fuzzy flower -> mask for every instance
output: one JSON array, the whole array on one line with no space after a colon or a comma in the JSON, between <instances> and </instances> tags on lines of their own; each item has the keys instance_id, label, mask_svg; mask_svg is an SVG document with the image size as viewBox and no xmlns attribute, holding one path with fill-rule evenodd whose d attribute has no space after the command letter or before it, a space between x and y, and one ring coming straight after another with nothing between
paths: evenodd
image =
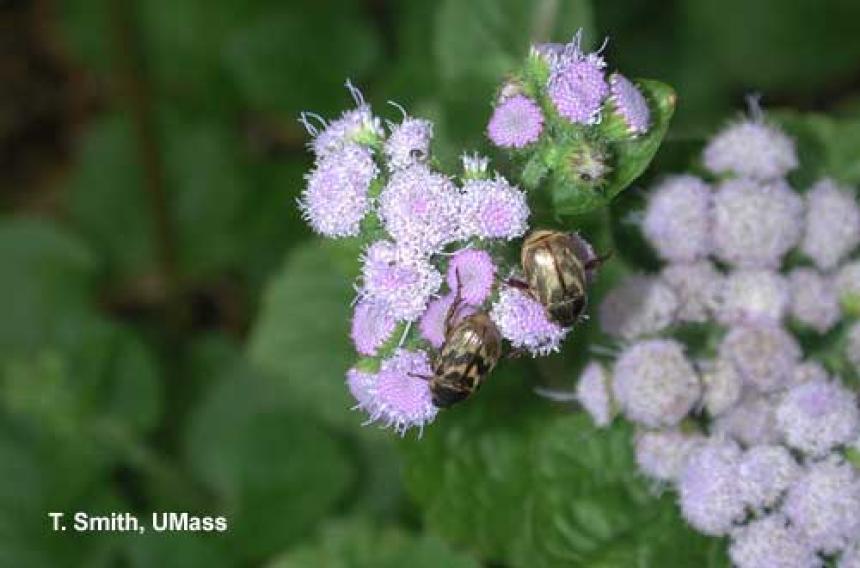
<instances>
[{"instance_id":1,"label":"fuzzy flower","mask_svg":"<svg viewBox=\"0 0 860 568\"><path fill-rule=\"evenodd\" d=\"M687 175L677 175L667 178L651 192L642 227L643 234L661 257L670 262L691 262L704 258L711 252L712 196L709 186L695 176Z\"/></svg>"},{"instance_id":2,"label":"fuzzy flower","mask_svg":"<svg viewBox=\"0 0 860 568\"><path fill-rule=\"evenodd\" d=\"M791 386L797 385L802 383L814 381L828 381L830 378L827 372L821 364L815 361L804 361L795 367L792 379Z\"/></svg>"},{"instance_id":3,"label":"fuzzy flower","mask_svg":"<svg viewBox=\"0 0 860 568\"><path fill-rule=\"evenodd\" d=\"M661 279L668 284L675 294L679 304L677 319L683 322L705 323L717 311L721 301L724 286L725 278L710 261L700 261L689 264L674 264L668 265L661 271Z\"/></svg>"},{"instance_id":4,"label":"fuzzy flower","mask_svg":"<svg viewBox=\"0 0 860 568\"><path fill-rule=\"evenodd\" d=\"M806 194L806 229L800 249L808 257L822 270L830 270L836 267L840 261L860 244L860 209L851 190L839 186L831 179L824 179L815 184Z\"/></svg>"},{"instance_id":5,"label":"fuzzy flower","mask_svg":"<svg viewBox=\"0 0 860 568\"><path fill-rule=\"evenodd\" d=\"M576 389L576 399L587 412L598 427L606 427L612 422L614 412L609 385L610 378L604 366L592 360L585 368L579 378Z\"/></svg>"},{"instance_id":6,"label":"fuzzy flower","mask_svg":"<svg viewBox=\"0 0 860 568\"><path fill-rule=\"evenodd\" d=\"M429 155L431 142L433 135L433 123L424 119L405 117L401 123L393 127L390 135L383 147L389 169L394 170L404 169L415 164L425 162Z\"/></svg>"},{"instance_id":7,"label":"fuzzy flower","mask_svg":"<svg viewBox=\"0 0 860 568\"><path fill-rule=\"evenodd\" d=\"M724 282L721 306L717 313L719 321L726 325L753 323L780 323L787 312L790 300L790 286L782 275L774 271L760 270L738 270L729 274Z\"/></svg>"},{"instance_id":8,"label":"fuzzy flower","mask_svg":"<svg viewBox=\"0 0 860 568\"><path fill-rule=\"evenodd\" d=\"M676 295L669 286L656 278L642 275L637 275L629 278L606 294L599 308L599 319L602 330L609 335L628 340L658 333L674 323L679 306Z\"/></svg>"},{"instance_id":9,"label":"fuzzy flower","mask_svg":"<svg viewBox=\"0 0 860 568\"><path fill-rule=\"evenodd\" d=\"M376 381L376 375L360 371L356 369L350 369L346 375L346 382L348 389L356 401L356 407L365 410L369 409L372 399L373 391Z\"/></svg>"},{"instance_id":10,"label":"fuzzy flower","mask_svg":"<svg viewBox=\"0 0 860 568\"><path fill-rule=\"evenodd\" d=\"M790 488L783 506L783 511L793 525L799 529L816 549L827 554L835 553L849 546L860 534L860 479L852 466L836 459L831 459L810 464L807 469Z\"/></svg>"},{"instance_id":11,"label":"fuzzy flower","mask_svg":"<svg viewBox=\"0 0 860 568\"><path fill-rule=\"evenodd\" d=\"M428 300L441 286L442 276L428 261L418 258L403 257L398 253L392 253L390 243L384 241L373 244L365 254L362 270L363 285L361 292L363 297L387 306L392 316L398 321L414 321L423 313Z\"/></svg>"},{"instance_id":12,"label":"fuzzy flower","mask_svg":"<svg viewBox=\"0 0 860 568\"><path fill-rule=\"evenodd\" d=\"M730 125L713 137L704 150L703 159L706 168L716 175L729 173L744 177L767 180L781 177L798 166L798 161L793 140L777 128L760 121L744 121Z\"/></svg>"},{"instance_id":13,"label":"fuzzy flower","mask_svg":"<svg viewBox=\"0 0 860 568\"><path fill-rule=\"evenodd\" d=\"M733 327L726 335L719 348L720 356L733 363L747 385L761 392L771 392L786 386L792 379L794 370L801 358L801 349L794 337L780 327L772 324L757 324Z\"/></svg>"},{"instance_id":14,"label":"fuzzy flower","mask_svg":"<svg viewBox=\"0 0 860 568\"><path fill-rule=\"evenodd\" d=\"M844 311L855 316L860 316L860 260L844 264L835 275L834 284Z\"/></svg>"},{"instance_id":15,"label":"fuzzy flower","mask_svg":"<svg viewBox=\"0 0 860 568\"><path fill-rule=\"evenodd\" d=\"M631 133L636 134L647 132L650 124L650 112L647 101L640 91L630 80L618 73L613 73L610 77L610 98L619 114L623 118Z\"/></svg>"},{"instance_id":16,"label":"fuzzy flower","mask_svg":"<svg viewBox=\"0 0 860 568\"><path fill-rule=\"evenodd\" d=\"M382 303L368 300L360 300L356 306L354 311L351 328L351 337L358 353L369 356L375 355L377 350L390 338L396 326L396 321L386 305Z\"/></svg>"},{"instance_id":17,"label":"fuzzy flower","mask_svg":"<svg viewBox=\"0 0 860 568\"><path fill-rule=\"evenodd\" d=\"M421 336L437 349L441 348L444 343L446 330L446 321L453 305L455 297L454 293L449 293L448 295L431 301L428 306L419 323L419 329ZM474 309L465 304L461 304L456 313L451 316L451 324L455 325L466 316L474 313Z\"/></svg>"},{"instance_id":18,"label":"fuzzy flower","mask_svg":"<svg viewBox=\"0 0 860 568\"><path fill-rule=\"evenodd\" d=\"M434 420L438 410L433 404L428 381L424 378L433 375L427 354L422 351L409 351L401 348L390 358L382 362L372 393L372 399L369 405L372 420L393 428L402 435L412 426L421 429Z\"/></svg>"},{"instance_id":19,"label":"fuzzy flower","mask_svg":"<svg viewBox=\"0 0 860 568\"><path fill-rule=\"evenodd\" d=\"M623 413L630 419L640 424L653 428L677 425L694 406L702 393L697 375L685 355L681 344L673 340L654 339L639 342L626 349L616 361L613 379L613 395Z\"/></svg>"},{"instance_id":20,"label":"fuzzy flower","mask_svg":"<svg viewBox=\"0 0 860 568\"><path fill-rule=\"evenodd\" d=\"M487 252L480 250L470 250L466 249L459 252L452 256L449 263L446 279L449 289L453 291L459 290L462 300L469 304L477 306L483 303L489 295L495 281L496 267L491 257Z\"/></svg>"},{"instance_id":21,"label":"fuzzy flower","mask_svg":"<svg viewBox=\"0 0 860 568\"><path fill-rule=\"evenodd\" d=\"M473 236L485 239L505 239L509 240L520 237L524 234L528 227L529 210L524 193L516 187L511 185L500 176L493 180L469 180L464 184L459 217L461 234L465 239Z\"/></svg>"},{"instance_id":22,"label":"fuzzy flower","mask_svg":"<svg viewBox=\"0 0 860 568\"><path fill-rule=\"evenodd\" d=\"M545 310L542 305L518 289L504 287L500 292L498 300L493 304L490 315L503 337L509 341L514 348L523 348L529 351L534 356L545 355L558 349L568 330L562 328L548 319Z\"/></svg>"},{"instance_id":23,"label":"fuzzy flower","mask_svg":"<svg viewBox=\"0 0 860 568\"><path fill-rule=\"evenodd\" d=\"M538 105L530 98L521 94L517 94L500 101L495 108L487 128L488 137L497 146L505 148L522 148L537 141L543 129L544 117Z\"/></svg>"},{"instance_id":24,"label":"fuzzy flower","mask_svg":"<svg viewBox=\"0 0 860 568\"><path fill-rule=\"evenodd\" d=\"M794 319L820 333L824 333L830 330L841 318L841 313L838 295L832 280L823 276L814 269L806 268L797 268L790 273L789 280L791 295L790 312Z\"/></svg>"},{"instance_id":25,"label":"fuzzy flower","mask_svg":"<svg viewBox=\"0 0 860 568\"><path fill-rule=\"evenodd\" d=\"M803 201L785 182L777 181L766 184L759 184L746 178L722 181L714 195L714 213L713 240L717 256L724 261L735 266L777 268L785 254L796 245L802 235L803 221Z\"/></svg>"},{"instance_id":26,"label":"fuzzy flower","mask_svg":"<svg viewBox=\"0 0 860 568\"><path fill-rule=\"evenodd\" d=\"M845 354L846 358L854 367L856 373L860 375L860 321L852 325L847 333L845 345Z\"/></svg>"},{"instance_id":27,"label":"fuzzy flower","mask_svg":"<svg viewBox=\"0 0 860 568\"><path fill-rule=\"evenodd\" d=\"M732 540L729 550L729 555L734 566L738 568L820 568L822 563L806 539L779 514L771 514L736 530L732 535Z\"/></svg>"},{"instance_id":28,"label":"fuzzy flower","mask_svg":"<svg viewBox=\"0 0 860 568\"><path fill-rule=\"evenodd\" d=\"M788 445L810 455L820 457L824 455L834 448L852 441L860 432L860 412L855 394L842 386L838 382L810 381L792 387L784 397L776 412L777 424Z\"/></svg>"},{"instance_id":29,"label":"fuzzy flower","mask_svg":"<svg viewBox=\"0 0 860 568\"><path fill-rule=\"evenodd\" d=\"M740 402L716 419L712 424L712 432L732 438L747 447L759 445L775 444L780 442L780 434L776 426L775 416L776 408L776 401L769 396L749 392Z\"/></svg>"},{"instance_id":30,"label":"fuzzy flower","mask_svg":"<svg viewBox=\"0 0 860 568\"><path fill-rule=\"evenodd\" d=\"M635 439L635 455L637 464L641 472L653 479L660 481L673 482L677 480L691 452L704 442L705 438L699 434L687 434L675 429L650 431L646 430L637 432Z\"/></svg>"},{"instance_id":31,"label":"fuzzy flower","mask_svg":"<svg viewBox=\"0 0 860 568\"><path fill-rule=\"evenodd\" d=\"M401 247L407 248L421 254L429 254L440 251L443 246L456 239L459 192L452 182L446 176L433 172L421 163L405 169L394 172L379 197L379 215L387 231Z\"/></svg>"},{"instance_id":32,"label":"fuzzy flower","mask_svg":"<svg viewBox=\"0 0 860 568\"><path fill-rule=\"evenodd\" d=\"M370 209L368 191L371 183L379 172L369 149L354 144L349 144L341 147L320 160L314 170L306 177L307 185L299 201L299 206L303 217L316 233L330 237L339 237L354 236L358 234L361 221Z\"/></svg>"},{"instance_id":33,"label":"fuzzy flower","mask_svg":"<svg viewBox=\"0 0 860 568\"><path fill-rule=\"evenodd\" d=\"M712 417L719 416L731 408L740 400L743 387L743 381L734 364L721 358L717 358L713 363L709 364L701 374L704 389L703 400L704 407Z\"/></svg>"},{"instance_id":34,"label":"fuzzy flower","mask_svg":"<svg viewBox=\"0 0 860 568\"><path fill-rule=\"evenodd\" d=\"M317 116L310 113L304 113L300 120L314 138L310 145L317 159L322 159L334 154L347 145L365 140L380 139L384 136L381 120L372 114L370 106L366 104L357 89L351 88L357 103L357 108L346 111L337 119L328 123ZM323 127L321 131L310 122L310 118L317 118Z\"/></svg>"},{"instance_id":35,"label":"fuzzy flower","mask_svg":"<svg viewBox=\"0 0 860 568\"><path fill-rule=\"evenodd\" d=\"M707 535L718 536L728 533L736 522L743 520L745 507L739 487L737 472L742 450L734 443L725 439L713 438L700 445L691 452L678 478L678 491L682 515L692 527Z\"/></svg>"},{"instance_id":36,"label":"fuzzy flower","mask_svg":"<svg viewBox=\"0 0 860 568\"><path fill-rule=\"evenodd\" d=\"M837 568L860 568L860 538L855 541L854 545L847 548L840 557Z\"/></svg>"},{"instance_id":37,"label":"fuzzy flower","mask_svg":"<svg viewBox=\"0 0 860 568\"><path fill-rule=\"evenodd\" d=\"M751 448L745 452L739 464L738 471L739 486L745 502L752 510L761 511L776 504L779 499L799 475L801 471L800 467L787 449L780 445L758 445Z\"/></svg>"},{"instance_id":38,"label":"fuzzy flower","mask_svg":"<svg viewBox=\"0 0 860 568\"><path fill-rule=\"evenodd\" d=\"M548 84L548 95L560 115L573 123L584 124L592 124L598 121L600 109L605 98L609 95L610 89L604 77L605 62L597 53L585 55L580 48L581 36L577 36L572 43L565 46L564 53L555 58Z\"/></svg>"}]
</instances>

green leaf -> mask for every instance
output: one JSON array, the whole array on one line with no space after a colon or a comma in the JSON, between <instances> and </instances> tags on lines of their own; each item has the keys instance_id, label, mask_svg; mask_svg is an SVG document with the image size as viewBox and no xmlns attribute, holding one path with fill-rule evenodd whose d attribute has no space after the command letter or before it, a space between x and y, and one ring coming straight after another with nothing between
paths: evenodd
<instances>
[{"instance_id":1,"label":"green leaf","mask_svg":"<svg viewBox=\"0 0 860 568\"><path fill-rule=\"evenodd\" d=\"M677 97L673 89L667 85L654 80L638 80L637 83L648 102L651 113L652 124L647 134L634 138L617 136L613 131L611 121L607 121L598 128L598 132L606 136L610 146L614 167L610 172L605 186L593 191L583 191L563 182L558 182L552 185L552 200L555 213L561 215L578 215L606 205L645 171L657 152L665 136L675 109Z\"/></svg>"},{"instance_id":2,"label":"green leaf","mask_svg":"<svg viewBox=\"0 0 860 568\"><path fill-rule=\"evenodd\" d=\"M855 149L860 145L860 117L834 117L811 113L804 114L786 111L770 115L795 139L800 163L799 170L790 174L797 187L804 189L822 177L831 177L842 183L854 185L860 184L860 160Z\"/></svg>"},{"instance_id":3,"label":"green leaf","mask_svg":"<svg viewBox=\"0 0 860 568\"><path fill-rule=\"evenodd\" d=\"M325 526L315 541L288 552L271 563L268 568L303 568L313 566L332 568L399 568L406 565L415 568L478 568L479 563L465 554L453 551L444 542L433 536L412 534L395 527L377 527L367 521L355 519L330 523Z\"/></svg>"},{"instance_id":4,"label":"green leaf","mask_svg":"<svg viewBox=\"0 0 860 568\"><path fill-rule=\"evenodd\" d=\"M552 0L445 0L438 12L434 45L441 78L447 82L460 84L464 81L494 84L516 68L527 54L530 44L552 41L567 42L580 28L584 28L586 39L593 42L597 39L593 33L593 16L590 4L587 0L575 0L563 2Z\"/></svg>"},{"instance_id":5,"label":"green leaf","mask_svg":"<svg viewBox=\"0 0 860 568\"><path fill-rule=\"evenodd\" d=\"M126 539L124 554L129 566L133 568L148 568L154 566L165 568L229 568L239 564L234 552L225 545L222 533L202 534L174 532L156 532L151 530L143 535L129 534ZM148 516L138 516L142 523L148 526L149 520Z\"/></svg>"},{"instance_id":6,"label":"green leaf","mask_svg":"<svg viewBox=\"0 0 860 568\"><path fill-rule=\"evenodd\" d=\"M462 407L443 414L421 440L410 441L406 447L408 488L422 508L429 529L458 545L471 548L488 560L518 566L724 566L704 537L697 537L679 518L672 498L655 498L637 473L632 452L632 431L622 422L607 430L595 430L586 414L554 411L553 406L529 392L534 369L524 364L498 369L477 398Z\"/></svg>"},{"instance_id":7,"label":"green leaf","mask_svg":"<svg viewBox=\"0 0 860 568\"><path fill-rule=\"evenodd\" d=\"M349 342L350 305L355 293L351 285L357 274L358 247L337 242L313 240L295 248L284 266L268 285L257 322L251 335L248 350L251 361L266 374L276 379L298 404L323 417L331 424L357 426L361 420L358 414L348 411L354 404L344 384L345 373L357 358Z\"/></svg>"}]
</instances>

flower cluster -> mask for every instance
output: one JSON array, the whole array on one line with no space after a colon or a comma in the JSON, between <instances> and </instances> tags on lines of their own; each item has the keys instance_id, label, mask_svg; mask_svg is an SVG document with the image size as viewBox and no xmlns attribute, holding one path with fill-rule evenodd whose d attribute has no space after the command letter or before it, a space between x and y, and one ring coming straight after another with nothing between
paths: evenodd
<instances>
[{"instance_id":1,"label":"flower cluster","mask_svg":"<svg viewBox=\"0 0 860 568\"><path fill-rule=\"evenodd\" d=\"M793 140L758 113L719 132L704 149L703 165L714 176L710 181L690 175L669 176L651 190L641 226L645 238L666 265L657 275L633 275L605 296L599 311L601 328L621 345L618 356L611 364L592 360L581 375L576 397L598 426L605 427L619 414L636 425L635 450L639 470L658 484L675 488L683 518L700 533L730 538L729 555L739 568L836 565L857 566L860 544L860 409L855 384L860 372L860 260L860 210L855 191L824 178L802 193L795 191L785 176L799 164Z\"/></svg>"}]
</instances>

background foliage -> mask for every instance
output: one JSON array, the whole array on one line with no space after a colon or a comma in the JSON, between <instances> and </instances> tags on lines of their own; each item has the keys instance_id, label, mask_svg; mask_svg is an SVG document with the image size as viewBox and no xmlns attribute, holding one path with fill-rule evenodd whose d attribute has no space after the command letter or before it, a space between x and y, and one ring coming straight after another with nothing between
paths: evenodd
<instances>
[{"instance_id":1,"label":"background foliage","mask_svg":"<svg viewBox=\"0 0 860 568\"><path fill-rule=\"evenodd\" d=\"M534 385L570 386L595 329L578 329L565 352L539 365L526 361L503 365L476 400L442 415L421 441L361 426L341 379L353 355L346 336L356 251L312 239L293 206L310 163L297 113L309 109L330 116L350 104L342 82L348 77L361 86L377 110L394 119L389 99L437 122L436 152L449 167L463 148L481 149L493 88L535 40L567 40L579 26L593 45L609 34L608 60L631 76L657 78L676 87L680 103L666 143L638 188L657 172L686 167L703 139L741 106L744 93L761 90L767 107L790 107L808 114L779 114L803 146L803 182L823 173L860 183L860 35L853 32L860 5L851 1L537 0L348 1L32 0L0 6L2 29L0 139L0 564L11 566L403 566L716 566L725 564L721 542L698 537L682 526L669 495L658 496L633 471L626 426L597 433L579 413L533 396ZM49 532L47 511L179 511L228 515L228 534L77 535ZM581 221L591 237L619 253L596 287L595 296L624 273L653 262L622 221L642 200L639 188L623 193L608 213Z\"/></svg>"}]
</instances>

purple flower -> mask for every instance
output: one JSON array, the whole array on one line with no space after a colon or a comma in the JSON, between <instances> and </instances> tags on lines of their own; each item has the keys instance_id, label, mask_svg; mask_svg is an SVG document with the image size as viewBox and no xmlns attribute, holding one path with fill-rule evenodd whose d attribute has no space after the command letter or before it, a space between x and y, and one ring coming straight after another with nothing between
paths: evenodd
<instances>
[{"instance_id":1,"label":"purple flower","mask_svg":"<svg viewBox=\"0 0 860 568\"><path fill-rule=\"evenodd\" d=\"M604 76L605 62L597 53L585 55L580 48L580 35L571 43L565 46L564 53L554 58L548 85L548 94L560 115L573 123L592 124L599 120L599 111L610 90Z\"/></svg>"},{"instance_id":2,"label":"purple flower","mask_svg":"<svg viewBox=\"0 0 860 568\"><path fill-rule=\"evenodd\" d=\"M705 323L718 310L724 288L725 278L710 261L700 261L689 264L674 264L668 265L661 271L661 278L674 292L679 304L677 319L683 322Z\"/></svg>"},{"instance_id":3,"label":"purple flower","mask_svg":"<svg viewBox=\"0 0 860 568\"><path fill-rule=\"evenodd\" d=\"M621 410L629 419L646 426L653 427L673 426L680 422L699 400L701 389L697 375L685 355L681 344L673 340L653 339L638 342L629 347L619 356L614 367L613 386L614 398Z\"/></svg>"},{"instance_id":4,"label":"purple flower","mask_svg":"<svg viewBox=\"0 0 860 568\"><path fill-rule=\"evenodd\" d=\"M369 409L372 399L372 395L376 380L376 375L371 373L363 372L353 368L348 371L346 375L346 383L349 390L357 403L355 407L365 410Z\"/></svg>"},{"instance_id":5,"label":"purple flower","mask_svg":"<svg viewBox=\"0 0 860 568\"><path fill-rule=\"evenodd\" d=\"M743 396L740 402L718 417L712 424L712 432L732 438L747 447L780 443L781 435L776 427L775 416L777 402L773 397L750 392Z\"/></svg>"},{"instance_id":6,"label":"purple flower","mask_svg":"<svg viewBox=\"0 0 860 568\"><path fill-rule=\"evenodd\" d=\"M533 356L545 355L558 349L568 330L562 328L548 319L545 310L541 304L516 288L504 287L500 292L498 300L493 304L490 316L504 338L508 340L513 347L527 349Z\"/></svg>"},{"instance_id":7,"label":"purple flower","mask_svg":"<svg viewBox=\"0 0 860 568\"><path fill-rule=\"evenodd\" d=\"M311 148L319 160L339 151L343 147L348 144L368 140L381 139L385 134L380 120L372 114L370 107L365 101L361 92L347 81L346 87L350 92L356 104L356 108L346 111L337 119L329 123L313 113L302 113L300 121L314 138L311 144ZM322 126L322 131L310 120L315 118Z\"/></svg>"},{"instance_id":8,"label":"purple flower","mask_svg":"<svg viewBox=\"0 0 860 568\"><path fill-rule=\"evenodd\" d=\"M775 179L783 176L798 166L798 161L793 140L777 128L759 121L743 121L729 126L718 133L709 143L704 150L703 159L706 168L716 174L734 173L739 176L765 180Z\"/></svg>"},{"instance_id":9,"label":"purple flower","mask_svg":"<svg viewBox=\"0 0 860 568\"><path fill-rule=\"evenodd\" d=\"M399 321L415 321L424 311L428 300L441 287L442 275L426 260L402 255L398 252L392 252L390 243L382 241L371 245L365 254L362 270L363 285L361 291L363 297L387 306L392 316Z\"/></svg>"},{"instance_id":10,"label":"purple flower","mask_svg":"<svg viewBox=\"0 0 860 568\"><path fill-rule=\"evenodd\" d=\"M667 178L651 192L646 210L642 228L645 237L662 258L671 262L690 262L702 259L711 252L712 196L709 186L696 177L688 175L680 175Z\"/></svg>"},{"instance_id":11,"label":"purple flower","mask_svg":"<svg viewBox=\"0 0 860 568\"><path fill-rule=\"evenodd\" d=\"M449 289L456 292L458 288L463 301L469 304L477 306L483 303L489 295L495 281L496 267L488 253L481 250L467 250L456 253L450 260L446 277Z\"/></svg>"},{"instance_id":12,"label":"purple flower","mask_svg":"<svg viewBox=\"0 0 860 568\"><path fill-rule=\"evenodd\" d=\"M351 337L358 353L369 356L375 355L377 350L390 338L396 326L396 321L386 305L382 303L368 300L360 300L356 306L354 311L351 328Z\"/></svg>"},{"instance_id":13,"label":"purple flower","mask_svg":"<svg viewBox=\"0 0 860 568\"><path fill-rule=\"evenodd\" d=\"M404 117L403 121L392 128L391 133L383 148L389 169L394 170L404 169L415 164L426 162L430 152L430 145L433 135L433 123L427 120L408 117Z\"/></svg>"},{"instance_id":14,"label":"purple flower","mask_svg":"<svg viewBox=\"0 0 860 568\"><path fill-rule=\"evenodd\" d=\"M784 397L776 412L777 424L788 445L812 456L821 457L836 447L851 442L860 432L860 410L857 405L856 395L836 382L830 381L810 381L792 387Z\"/></svg>"},{"instance_id":15,"label":"purple flower","mask_svg":"<svg viewBox=\"0 0 860 568\"><path fill-rule=\"evenodd\" d=\"M421 336L437 349L441 348L445 340L445 332L446 320L452 307L455 296L452 292L443 297L433 300L429 303L425 312L422 316L419 325ZM457 323L464 317L474 313L474 309L468 305L462 303L458 309L456 314L453 314L451 324L453 325Z\"/></svg>"},{"instance_id":16,"label":"purple flower","mask_svg":"<svg viewBox=\"0 0 860 568\"><path fill-rule=\"evenodd\" d=\"M833 180L823 179L814 185L805 195L807 208L806 219L806 228L801 247L802 252L807 256L822 270L831 270L837 266L841 260L860 244L860 209L851 189L838 186Z\"/></svg>"},{"instance_id":17,"label":"purple flower","mask_svg":"<svg viewBox=\"0 0 860 568\"><path fill-rule=\"evenodd\" d=\"M503 177L498 177L494 180L469 180L464 185L460 213L460 231L463 238L476 237L486 239L514 239L522 236L528 227L529 210L524 192L509 184Z\"/></svg>"},{"instance_id":18,"label":"purple flower","mask_svg":"<svg viewBox=\"0 0 860 568\"><path fill-rule=\"evenodd\" d=\"M797 268L790 273L789 280L791 293L790 312L794 319L820 333L824 333L830 330L841 318L839 299L833 281L823 276L814 269L806 268Z\"/></svg>"},{"instance_id":19,"label":"purple flower","mask_svg":"<svg viewBox=\"0 0 860 568\"><path fill-rule=\"evenodd\" d=\"M641 472L651 478L661 481L673 482L677 480L686 463L689 456L696 448L704 442L705 438L699 433L689 434L674 429L650 431L646 430L637 432L635 439L635 453L637 464Z\"/></svg>"},{"instance_id":20,"label":"purple flower","mask_svg":"<svg viewBox=\"0 0 860 568\"><path fill-rule=\"evenodd\" d=\"M718 536L728 533L736 522L740 522L745 517L745 507L739 487L737 473L742 451L734 442L717 438L712 438L700 445L691 452L678 478L678 491L682 515L692 527L707 535Z\"/></svg>"},{"instance_id":21,"label":"purple flower","mask_svg":"<svg viewBox=\"0 0 860 568\"><path fill-rule=\"evenodd\" d=\"M860 480L852 466L837 459L830 459L825 461L810 464L788 491L783 507L783 511L793 525L799 529L816 549L827 554L836 553L853 543L860 534Z\"/></svg>"},{"instance_id":22,"label":"purple flower","mask_svg":"<svg viewBox=\"0 0 860 568\"><path fill-rule=\"evenodd\" d=\"M802 352L795 338L778 325L763 324L736 326L729 331L719 348L720 356L733 363L747 385L763 393L772 392L784 387L791 381L794 370L800 360Z\"/></svg>"},{"instance_id":23,"label":"purple flower","mask_svg":"<svg viewBox=\"0 0 860 568\"><path fill-rule=\"evenodd\" d=\"M337 237L354 236L358 234L361 221L370 209L368 191L371 183L379 172L369 149L353 144L347 144L332 152L318 162L316 168L306 177L307 185L299 201L299 206L303 217L315 232L328 237Z\"/></svg>"},{"instance_id":24,"label":"purple flower","mask_svg":"<svg viewBox=\"0 0 860 568\"><path fill-rule=\"evenodd\" d=\"M401 247L423 254L429 254L437 252L447 244L456 239L459 192L452 182L446 177L432 171L421 163L405 169L394 172L379 197L379 214L387 231Z\"/></svg>"},{"instance_id":25,"label":"purple flower","mask_svg":"<svg viewBox=\"0 0 860 568\"><path fill-rule=\"evenodd\" d=\"M860 568L860 539L858 539L853 546L849 546L840 557L837 568Z\"/></svg>"},{"instance_id":26,"label":"purple flower","mask_svg":"<svg viewBox=\"0 0 860 568\"><path fill-rule=\"evenodd\" d=\"M813 381L828 381L830 378L827 372L820 363L813 361L804 361L795 368L792 378L791 386L797 385L803 383Z\"/></svg>"},{"instance_id":27,"label":"purple flower","mask_svg":"<svg viewBox=\"0 0 860 568\"><path fill-rule=\"evenodd\" d=\"M650 123L650 112L647 101L640 91L630 80L618 73L613 73L610 77L610 98L619 114L624 120L632 134L641 134L648 130Z\"/></svg>"},{"instance_id":28,"label":"purple flower","mask_svg":"<svg viewBox=\"0 0 860 568\"><path fill-rule=\"evenodd\" d=\"M834 281L835 287L844 311L848 314L855 316L860 316L860 261L855 261L844 264L835 275Z\"/></svg>"},{"instance_id":29,"label":"purple flower","mask_svg":"<svg viewBox=\"0 0 860 568\"><path fill-rule=\"evenodd\" d=\"M718 358L712 363L708 364L701 374L704 389L703 402L705 408L712 417L718 416L724 413L734 406L740 400L743 387L743 381L734 364L722 358Z\"/></svg>"},{"instance_id":30,"label":"purple flower","mask_svg":"<svg viewBox=\"0 0 860 568\"><path fill-rule=\"evenodd\" d=\"M422 377L432 376L432 370L426 353L422 351L411 351L400 349L390 358L382 362L372 393L372 400L369 406L371 419L395 430L402 435L410 428L415 427L421 429L434 420L438 410L433 404L428 381Z\"/></svg>"},{"instance_id":31,"label":"purple flower","mask_svg":"<svg viewBox=\"0 0 860 568\"><path fill-rule=\"evenodd\" d=\"M655 277L637 275L628 278L608 293L604 298L599 308L599 319L602 330L609 335L628 340L658 333L674 323L679 306L677 297L669 286Z\"/></svg>"},{"instance_id":32,"label":"purple flower","mask_svg":"<svg viewBox=\"0 0 860 568\"><path fill-rule=\"evenodd\" d=\"M748 179L722 181L714 195L714 213L713 240L717 256L722 260L735 266L753 268L757 267L778 268L783 256L799 242L803 227L803 201L785 182L774 182L762 185Z\"/></svg>"},{"instance_id":33,"label":"purple flower","mask_svg":"<svg viewBox=\"0 0 860 568\"><path fill-rule=\"evenodd\" d=\"M778 445L758 445L751 448L745 452L739 464L738 473L740 489L746 504L755 511L762 511L775 505L789 487L800 474L801 469L790 453L785 447Z\"/></svg>"},{"instance_id":34,"label":"purple flower","mask_svg":"<svg viewBox=\"0 0 860 568\"><path fill-rule=\"evenodd\" d=\"M605 368L600 363L592 361L585 368L579 378L576 389L576 396L577 400L591 417L594 423L599 427L606 427L611 423L614 411L609 385L610 378Z\"/></svg>"},{"instance_id":35,"label":"purple flower","mask_svg":"<svg viewBox=\"0 0 860 568\"><path fill-rule=\"evenodd\" d=\"M538 105L531 99L525 95L517 94L499 102L495 108L487 128L488 137L497 146L507 148L522 148L537 141L543 129L544 118Z\"/></svg>"},{"instance_id":36,"label":"purple flower","mask_svg":"<svg viewBox=\"0 0 860 568\"><path fill-rule=\"evenodd\" d=\"M719 321L726 325L753 323L780 323L785 315L790 301L790 287L782 275L776 272L767 270L738 270L729 274L724 283L722 304L717 312Z\"/></svg>"},{"instance_id":37,"label":"purple flower","mask_svg":"<svg viewBox=\"0 0 860 568\"><path fill-rule=\"evenodd\" d=\"M823 564L802 534L787 523L785 518L779 514L770 514L734 531L729 549L729 555L734 566L738 568L820 568Z\"/></svg>"}]
</instances>

